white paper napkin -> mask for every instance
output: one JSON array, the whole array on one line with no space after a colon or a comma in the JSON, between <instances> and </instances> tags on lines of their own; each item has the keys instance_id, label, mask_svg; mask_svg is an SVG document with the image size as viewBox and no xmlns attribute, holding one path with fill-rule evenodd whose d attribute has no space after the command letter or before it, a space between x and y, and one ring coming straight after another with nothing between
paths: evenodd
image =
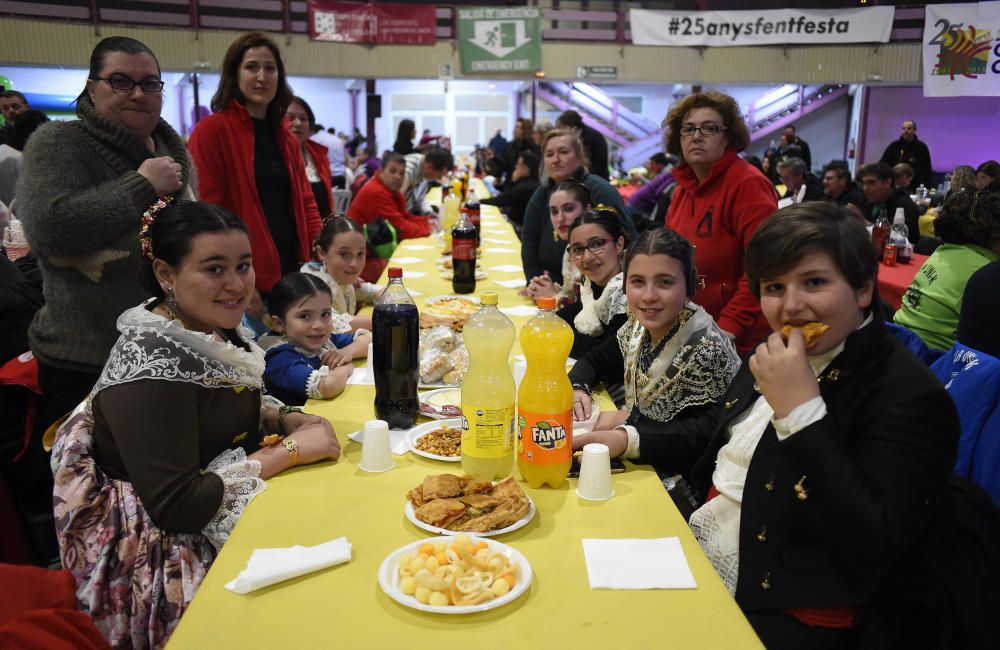
<instances>
[{"instance_id":1,"label":"white paper napkin","mask_svg":"<svg viewBox=\"0 0 1000 650\"><path fill-rule=\"evenodd\" d=\"M508 315L523 316L534 316L538 310L535 306L521 305L523 306L506 307L500 308L500 311Z\"/></svg>"},{"instance_id":2,"label":"white paper napkin","mask_svg":"<svg viewBox=\"0 0 1000 650\"><path fill-rule=\"evenodd\" d=\"M429 250L435 247L434 246L425 244L405 244L405 250Z\"/></svg>"},{"instance_id":3,"label":"white paper napkin","mask_svg":"<svg viewBox=\"0 0 1000 650\"><path fill-rule=\"evenodd\" d=\"M481 237L481 241L486 242L497 244L509 244L512 242L508 239L503 239L495 237Z\"/></svg>"},{"instance_id":4,"label":"white paper napkin","mask_svg":"<svg viewBox=\"0 0 1000 650\"><path fill-rule=\"evenodd\" d=\"M347 378L346 385L374 385L374 379L372 371L373 348L372 344L369 344L367 358L364 366L355 368L351 375Z\"/></svg>"},{"instance_id":5,"label":"white paper napkin","mask_svg":"<svg viewBox=\"0 0 1000 650\"><path fill-rule=\"evenodd\" d=\"M491 270L503 272L523 272L523 268L519 266L515 265L507 264L500 265L491 267Z\"/></svg>"},{"instance_id":6,"label":"white paper napkin","mask_svg":"<svg viewBox=\"0 0 1000 650\"><path fill-rule=\"evenodd\" d=\"M233 580L224 586L229 590L243 594L280 582L349 561L352 554L352 546L345 537L341 537L312 547L295 546L288 548L274 548L254 550L244 570Z\"/></svg>"},{"instance_id":7,"label":"white paper napkin","mask_svg":"<svg viewBox=\"0 0 1000 650\"><path fill-rule=\"evenodd\" d=\"M582 539L589 581L592 589L618 589L627 590L650 589L693 589L697 586L677 537L646 539Z\"/></svg>"},{"instance_id":8,"label":"white paper napkin","mask_svg":"<svg viewBox=\"0 0 1000 650\"><path fill-rule=\"evenodd\" d=\"M427 272L405 270L403 277L404 283L406 279L412 279L421 278L425 276ZM397 260L389 260L394 266ZM407 257L402 259L408 259Z\"/></svg>"},{"instance_id":9,"label":"white paper napkin","mask_svg":"<svg viewBox=\"0 0 1000 650\"><path fill-rule=\"evenodd\" d=\"M526 286L526 283L524 279L515 279L511 280L495 280L495 283L506 288L520 288Z\"/></svg>"},{"instance_id":10,"label":"white paper napkin","mask_svg":"<svg viewBox=\"0 0 1000 650\"><path fill-rule=\"evenodd\" d=\"M391 257L390 263L394 265L399 264L410 264L421 263L427 260L415 257ZM414 277L412 273L408 273L409 277Z\"/></svg>"},{"instance_id":11,"label":"white paper napkin","mask_svg":"<svg viewBox=\"0 0 1000 650\"><path fill-rule=\"evenodd\" d=\"M409 445L406 440L406 436L409 430L404 430L390 429L389 432L391 450L393 454L401 456L409 451ZM363 445L364 434L363 430L348 434L348 438Z\"/></svg>"},{"instance_id":12,"label":"white paper napkin","mask_svg":"<svg viewBox=\"0 0 1000 650\"><path fill-rule=\"evenodd\" d=\"M484 252L491 253L514 253L518 251L508 248L496 247L498 248L486 248Z\"/></svg>"}]
</instances>

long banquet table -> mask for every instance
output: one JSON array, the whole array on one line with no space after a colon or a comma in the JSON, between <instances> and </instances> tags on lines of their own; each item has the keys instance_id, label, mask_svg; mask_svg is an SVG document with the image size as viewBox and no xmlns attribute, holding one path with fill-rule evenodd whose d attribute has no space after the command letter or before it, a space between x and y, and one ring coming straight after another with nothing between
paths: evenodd
<instances>
[{"instance_id":1,"label":"long banquet table","mask_svg":"<svg viewBox=\"0 0 1000 650\"><path fill-rule=\"evenodd\" d=\"M650 467L629 465L628 472L614 476L615 497L605 502L587 502L575 496L575 479L558 489L525 489L537 506L537 515L527 526L497 539L524 553L535 574L529 590L512 602L491 611L462 615L429 615L401 605L389 598L377 584L377 571L384 558L399 547L431 536L408 522L403 513L406 492L432 473L460 472L460 466L407 454L395 457L396 468L379 475L360 471L361 446L346 437L373 416L374 386L350 384L342 395L330 401L310 401L306 410L327 417L335 427L344 452L338 461L294 468L268 480L268 488L248 506L170 641L169 648L426 648L458 643L462 648L613 648L621 644L631 647L758 648L762 646ZM610 591L589 589L581 538L646 538L678 536L698 586L691 590ZM353 545L353 558L347 563L240 596L223 588L244 568L254 549L318 544L345 535ZM477 284L476 292L498 291L501 307L530 304L515 289L499 286L494 281L520 278L522 273L491 270L496 265L520 265L517 237L495 209L483 206L483 266L489 277ZM418 306L428 297L451 293L450 281L442 280L436 264L441 245L437 239L404 240L394 255L394 259L419 258L419 262L403 262L405 285L420 292ZM529 318L512 316L518 329Z\"/></svg>"}]
</instances>

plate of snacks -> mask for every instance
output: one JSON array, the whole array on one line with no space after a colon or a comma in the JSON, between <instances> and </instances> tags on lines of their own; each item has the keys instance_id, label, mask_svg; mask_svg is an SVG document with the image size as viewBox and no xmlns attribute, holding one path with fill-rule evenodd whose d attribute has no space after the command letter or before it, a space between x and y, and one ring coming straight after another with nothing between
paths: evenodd
<instances>
[{"instance_id":1,"label":"plate of snacks","mask_svg":"<svg viewBox=\"0 0 1000 650\"><path fill-rule=\"evenodd\" d=\"M460 333L447 326L439 326L428 329L421 328L418 352L420 385L434 387L453 387L458 386L469 366L469 356Z\"/></svg>"},{"instance_id":2,"label":"plate of snacks","mask_svg":"<svg viewBox=\"0 0 1000 650\"><path fill-rule=\"evenodd\" d=\"M410 450L419 455L431 459L449 462L459 462L461 458L461 418L452 418L418 425L409 430L406 436L406 441Z\"/></svg>"},{"instance_id":3,"label":"plate of snacks","mask_svg":"<svg viewBox=\"0 0 1000 650\"><path fill-rule=\"evenodd\" d=\"M536 510L533 502L525 493L513 476L495 482L471 476L458 476L451 474L425 476L423 483L408 492L404 512L408 520L416 526L427 531L445 535L468 533L489 537L501 535L522 528L534 517Z\"/></svg>"},{"instance_id":4,"label":"plate of snacks","mask_svg":"<svg viewBox=\"0 0 1000 650\"><path fill-rule=\"evenodd\" d=\"M423 393L419 397L420 401L419 406L420 414L435 419L443 419L461 416L461 390L457 388L443 388Z\"/></svg>"},{"instance_id":5,"label":"plate of snacks","mask_svg":"<svg viewBox=\"0 0 1000 650\"><path fill-rule=\"evenodd\" d=\"M486 611L500 607L516 599L528 589L533 579L533 572L526 558L515 549L497 541L461 535L456 537L438 537L412 543L395 550L386 557L378 571L378 584L388 596L400 604L424 612L443 614L462 614Z\"/></svg>"}]
</instances>

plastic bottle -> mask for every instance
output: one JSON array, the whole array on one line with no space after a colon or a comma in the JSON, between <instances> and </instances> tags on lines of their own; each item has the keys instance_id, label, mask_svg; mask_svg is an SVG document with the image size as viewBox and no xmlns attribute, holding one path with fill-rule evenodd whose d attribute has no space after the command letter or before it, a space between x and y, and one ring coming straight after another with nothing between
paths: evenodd
<instances>
[{"instance_id":1,"label":"plastic bottle","mask_svg":"<svg viewBox=\"0 0 1000 650\"><path fill-rule=\"evenodd\" d=\"M476 247L478 248L481 243L481 215L480 202L474 190L470 188L465 206L465 210L469 217L475 229L476 239Z\"/></svg>"},{"instance_id":2,"label":"plastic bottle","mask_svg":"<svg viewBox=\"0 0 1000 650\"><path fill-rule=\"evenodd\" d=\"M924 200L928 198L928 189L922 184L917 187L916 193L919 200Z\"/></svg>"},{"instance_id":3,"label":"plastic bottle","mask_svg":"<svg viewBox=\"0 0 1000 650\"><path fill-rule=\"evenodd\" d=\"M388 285L375 304L372 320L373 348L373 370L375 385L375 410L377 418L389 423L390 428L403 429L412 427L417 416L419 404L417 394L419 375L418 353L419 337L419 316L417 307L402 283L402 268L392 267L388 269Z\"/></svg>"},{"instance_id":4,"label":"plastic bottle","mask_svg":"<svg viewBox=\"0 0 1000 650\"><path fill-rule=\"evenodd\" d=\"M879 260L883 259L884 248L888 242L890 230L890 224L884 207L882 207L874 223L872 233L872 242L875 253Z\"/></svg>"},{"instance_id":5,"label":"plastic bottle","mask_svg":"<svg viewBox=\"0 0 1000 650\"><path fill-rule=\"evenodd\" d=\"M537 301L540 312L526 323L520 332L520 342L527 361L527 368L518 390L518 402L517 463L522 475L532 488L540 488L544 483L556 489L564 484L572 459L572 412L573 390L566 371L566 363L574 338L573 329L555 314L556 298L542 297Z\"/></svg>"},{"instance_id":6,"label":"plastic bottle","mask_svg":"<svg viewBox=\"0 0 1000 650\"><path fill-rule=\"evenodd\" d=\"M452 253L453 275L452 284L454 293L465 294L474 292L476 285L475 271L476 265L476 231L467 214L463 212L452 229Z\"/></svg>"},{"instance_id":7,"label":"plastic bottle","mask_svg":"<svg viewBox=\"0 0 1000 650\"><path fill-rule=\"evenodd\" d=\"M449 190L449 188L446 184L442 189L442 208L443 212L442 223L445 245L445 254L450 253L452 248L452 229L458 220L459 215L460 201L457 194Z\"/></svg>"},{"instance_id":8,"label":"plastic bottle","mask_svg":"<svg viewBox=\"0 0 1000 650\"><path fill-rule=\"evenodd\" d=\"M908 228L905 222L905 214L903 208L897 208L895 214L889 239L889 243L896 249L896 260L900 263L905 264L909 263L913 252L908 239Z\"/></svg>"},{"instance_id":9,"label":"plastic bottle","mask_svg":"<svg viewBox=\"0 0 1000 650\"><path fill-rule=\"evenodd\" d=\"M465 473L486 479L501 478L511 474L514 455L514 421L515 387L508 360L515 335L514 325L506 315L499 311L497 293L487 292L481 295L481 309L468 319L463 329L463 337L469 353L470 366L461 383L462 433L462 468Z\"/></svg>"}]
</instances>

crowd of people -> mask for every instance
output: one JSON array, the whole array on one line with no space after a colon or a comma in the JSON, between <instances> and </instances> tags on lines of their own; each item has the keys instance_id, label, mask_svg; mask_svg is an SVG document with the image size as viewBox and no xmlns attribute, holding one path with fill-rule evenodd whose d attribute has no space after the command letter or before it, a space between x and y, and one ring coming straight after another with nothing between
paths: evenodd
<instances>
[{"instance_id":1,"label":"crowd of people","mask_svg":"<svg viewBox=\"0 0 1000 650\"><path fill-rule=\"evenodd\" d=\"M500 192L482 202L500 207L520 236L526 297L556 296L559 315L574 329L574 418L589 420L599 384L620 408L600 414L592 432L573 437L573 448L600 441L615 456L653 466L665 481L709 559L765 644L772 648L855 647L869 634L895 634L915 616L886 595L916 552L935 542L939 524L970 507L956 496L954 470L963 463L1000 504L995 468L998 433L990 414L970 425L967 403L946 391L933 359L981 358L999 367L995 292L1000 254L1000 165L993 161L954 172L932 236L939 240L894 316L877 295L879 262L866 229L879 214L902 208L912 244L922 244L913 186L930 186L930 156L911 119L879 162L862 166L854 182L846 163L833 161L814 177L810 146L788 127L779 150L752 161L750 132L733 97L699 91L674 103L664 121L664 151L648 158L646 184L627 204L609 180L608 147L601 133L570 109L549 129L518 119L512 139L494 138L478 162ZM54 557L74 576L77 604L112 646L145 647L164 645L245 508L273 476L293 466L338 459L341 449L330 422L297 408L309 399L336 399L371 340L371 319L358 311L378 298L377 279L398 240L429 236L440 224L428 195L456 166L447 140L401 120L393 148L376 157L357 131L351 142L323 130L306 100L291 93L279 45L261 33L238 37L225 54L210 116L200 121L186 145L161 116L163 82L157 56L142 42L119 36L102 39L93 50L75 121L46 124L17 92L5 94L0 167L1 217L12 203L32 249L15 264L0 254L1 362L37 363L37 405L4 391L3 478L22 519L49 522L28 528L38 563ZM17 152L16 183L5 183L6 147ZM337 214L335 192L354 187L347 211ZM817 322L826 328L814 341L803 332ZM957 376L973 366L940 370ZM997 519L996 507L975 514Z\"/></svg>"}]
</instances>

